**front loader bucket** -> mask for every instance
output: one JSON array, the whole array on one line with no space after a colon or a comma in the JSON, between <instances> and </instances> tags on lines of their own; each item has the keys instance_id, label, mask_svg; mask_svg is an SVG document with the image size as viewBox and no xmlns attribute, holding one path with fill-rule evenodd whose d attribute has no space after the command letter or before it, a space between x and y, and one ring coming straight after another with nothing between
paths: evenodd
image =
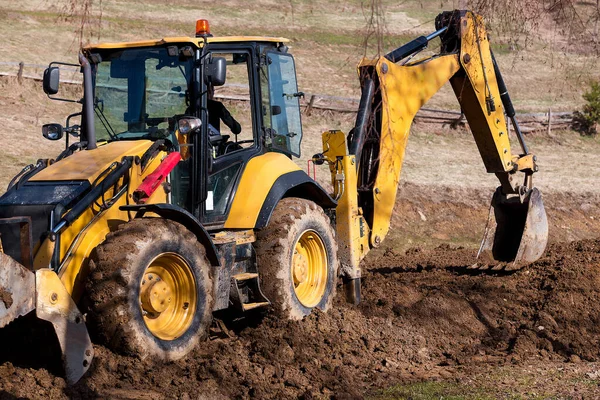
<instances>
[{"instance_id":1,"label":"front loader bucket","mask_svg":"<svg viewBox=\"0 0 600 400\"><path fill-rule=\"evenodd\" d=\"M9 256L0 252L0 329L18 317L26 315L35 308L35 275L23 266L18 263Z\"/></svg>"},{"instance_id":2,"label":"front loader bucket","mask_svg":"<svg viewBox=\"0 0 600 400\"><path fill-rule=\"evenodd\" d=\"M506 270L513 270L539 259L545 250L548 238L548 225L547 218L541 195L537 188L533 188L529 193L522 197L517 195L510 197L504 195L499 186L493 196L484 235L478 254L478 259L482 262L490 264L507 263Z\"/></svg>"},{"instance_id":3,"label":"front loader bucket","mask_svg":"<svg viewBox=\"0 0 600 400\"><path fill-rule=\"evenodd\" d=\"M35 310L38 318L49 322L53 325L62 353L62 359L67 382L72 384L78 381L89 368L93 355L93 348L85 324L84 318L58 276L55 272L49 269L40 269L34 272L26 268L4 253L0 252L0 329L17 318ZM11 346L5 343L1 346Z\"/></svg>"}]
</instances>

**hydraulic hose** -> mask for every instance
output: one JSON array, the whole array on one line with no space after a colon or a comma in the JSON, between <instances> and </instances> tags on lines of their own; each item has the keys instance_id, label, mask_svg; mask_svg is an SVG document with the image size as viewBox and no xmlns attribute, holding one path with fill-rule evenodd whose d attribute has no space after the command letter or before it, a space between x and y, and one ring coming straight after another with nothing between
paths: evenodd
<instances>
[{"instance_id":1,"label":"hydraulic hose","mask_svg":"<svg viewBox=\"0 0 600 400\"><path fill-rule=\"evenodd\" d=\"M375 85L372 79L369 78L365 80L360 101L359 110L357 115L354 134L350 146L349 153L356 155L357 165L357 169L361 158L361 155L365 140L369 117L372 111L372 106L375 90Z\"/></svg>"},{"instance_id":2,"label":"hydraulic hose","mask_svg":"<svg viewBox=\"0 0 600 400\"><path fill-rule=\"evenodd\" d=\"M421 36L402 46L385 55L385 58L395 63L403 59L404 58L422 50L427 47L429 41L430 41L444 33L449 27L444 27L426 36Z\"/></svg>"},{"instance_id":3,"label":"hydraulic hose","mask_svg":"<svg viewBox=\"0 0 600 400\"><path fill-rule=\"evenodd\" d=\"M521 131L517 121L515 117L516 114L505 83L502 76L495 58L493 52L490 50L498 87L503 106L506 114L510 119L514 128L519 142L524 154L529 154L529 151L525 142Z\"/></svg>"}]
</instances>

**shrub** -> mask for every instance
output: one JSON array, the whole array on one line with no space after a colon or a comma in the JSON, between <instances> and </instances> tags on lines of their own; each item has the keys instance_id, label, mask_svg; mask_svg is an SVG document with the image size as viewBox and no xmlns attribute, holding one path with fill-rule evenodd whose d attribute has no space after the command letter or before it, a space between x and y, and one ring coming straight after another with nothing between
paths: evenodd
<instances>
[{"instance_id":1,"label":"shrub","mask_svg":"<svg viewBox=\"0 0 600 400\"><path fill-rule=\"evenodd\" d=\"M600 129L600 82L594 81L590 83L590 89L582 95L586 102L581 112L577 111L575 113L573 121L575 129L579 131L583 134L596 135Z\"/></svg>"}]
</instances>

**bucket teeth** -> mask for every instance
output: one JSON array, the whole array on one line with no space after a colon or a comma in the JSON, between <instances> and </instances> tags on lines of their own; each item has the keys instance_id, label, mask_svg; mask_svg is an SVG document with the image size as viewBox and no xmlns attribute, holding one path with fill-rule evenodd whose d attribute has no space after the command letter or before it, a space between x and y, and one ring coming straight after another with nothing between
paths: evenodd
<instances>
[{"instance_id":1,"label":"bucket teeth","mask_svg":"<svg viewBox=\"0 0 600 400\"><path fill-rule=\"evenodd\" d=\"M499 263L491 268L492 271L500 271L505 270L505 264Z\"/></svg>"}]
</instances>

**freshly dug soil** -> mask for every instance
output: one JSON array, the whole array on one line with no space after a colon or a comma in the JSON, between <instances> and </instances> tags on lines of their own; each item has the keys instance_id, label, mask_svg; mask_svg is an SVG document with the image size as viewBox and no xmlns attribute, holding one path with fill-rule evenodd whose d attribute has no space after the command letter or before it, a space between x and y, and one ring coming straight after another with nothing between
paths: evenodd
<instances>
[{"instance_id":1,"label":"freshly dug soil","mask_svg":"<svg viewBox=\"0 0 600 400\"><path fill-rule=\"evenodd\" d=\"M191 355L175 363L161 365L114 354L102 347L96 347L96 357L88 374L73 387L67 387L62 379L41 368L36 370L7 363L0 365L0 393L20 397L45 398L189 398L355 398L373 394L396 383L436 379L452 379L459 381L466 376L476 376L491 367L562 364L600 361L600 239L551 245L539 261L521 271L494 273L466 270L476 256L474 250L441 246L431 250L414 248L402 254L390 249L377 259L370 259L364 264L363 301L359 306L347 305L339 295L332 310L326 314L316 313L298 322L281 321L268 316L247 321L228 320L227 327L213 330L212 339L200 345ZM567 395L571 387L558 382L550 393ZM597 384L582 388L590 397L599 390Z\"/></svg>"},{"instance_id":2,"label":"freshly dug soil","mask_svg":"<svg viewBox=\"0 0 600 400\"><path fill-rule=\"evenodd\" d=\"M13 302L12 294L6 290L2 288L0 288L0 302L2 302L3 303L5 308L8 309L12 306Z\"/></svg>"}]
</instances>

